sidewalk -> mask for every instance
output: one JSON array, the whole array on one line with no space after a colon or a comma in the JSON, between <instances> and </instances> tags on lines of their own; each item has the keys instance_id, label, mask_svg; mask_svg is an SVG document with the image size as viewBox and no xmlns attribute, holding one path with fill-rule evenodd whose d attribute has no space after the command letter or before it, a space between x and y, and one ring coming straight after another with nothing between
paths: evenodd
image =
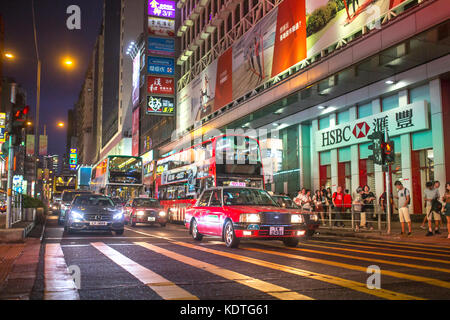
<instances>
[{"instance_id":1,"label":"sidewalk","mask_svg":"<svg viewBox=\"0 0 450 320\"><path fill-rule=\"evenodd\" d=\"M401 231L401 226L399 222L392 222L391 227L391 234L387 236L386 231L379 232L374 230L372 231L360 231L356 232L347 228L334 227L331 229L328 227L320 227L318 230L319 234L324 235L331 235L345 237L353 237L365 239L372 239L392 241L392 240L399 241L417 243L424 243L444 245L450 246L450 239L447 238L448 233L446 227L440 229L441 235L425 236L428 231L420 228L421 223L415 222L412 223L412 236L400 235ZM406 230L407 233L407 226L405 226ZM428 230L428 225L426 225L426 226Z\"/></svg>"}]
</instances>

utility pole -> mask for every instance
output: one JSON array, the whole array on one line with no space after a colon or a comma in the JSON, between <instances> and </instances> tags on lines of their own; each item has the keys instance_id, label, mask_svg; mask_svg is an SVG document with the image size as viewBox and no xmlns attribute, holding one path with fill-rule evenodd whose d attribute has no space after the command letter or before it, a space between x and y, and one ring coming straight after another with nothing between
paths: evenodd
<instances>
[{"instance_id":1,"label":"utility pole","mask_svg":"<svg viewBox=\"0 0 450 320\"><path fill-rule=\"evenodd\" d=\"M5 226L8 230L11 226L12 206L12 188L14 163L14 147L12 141L12 136L13 135L9 134L9 142L8 163L8 167L7 188L7 205L6 222Z\"/></svg>"}]
</instances>

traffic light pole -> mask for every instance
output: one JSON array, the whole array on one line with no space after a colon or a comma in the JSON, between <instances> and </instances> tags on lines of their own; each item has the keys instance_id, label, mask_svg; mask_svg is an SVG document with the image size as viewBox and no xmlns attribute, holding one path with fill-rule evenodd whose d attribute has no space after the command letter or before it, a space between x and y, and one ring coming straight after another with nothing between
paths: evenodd
<instances>
[{"instance_id":1,"label":"traffic light pole","mask_svg":"<svg viewBox=\"0 0 450 320\"><path fill-rule=\"evenodd\" d=\"M387 225L387 234L389 235L391 232L391 210L390 199L391 201L390 192L391 194L390 187L390 178L389 180L390 174L390 165L387 165L388 168L385 173L386 185L386 199ZM385 141L389 141L389 138L387 128L386 126L384 135Z\"/></svg>"},{"instance_id":2,"label":"traffic light pole","mask_svg":"<svg viewBox=\"0 0 450 320\"><path fill-rule=\"evenodd\" d=\"M12 135L9 135L9 142L8 163L8 167L7 188L7 204L6 219L5 228L8 229L11 227L12 204L12 183L13 175L14 163L13 165L14 159L14 147L12 143Z\"/></svg>"}]
</instances>

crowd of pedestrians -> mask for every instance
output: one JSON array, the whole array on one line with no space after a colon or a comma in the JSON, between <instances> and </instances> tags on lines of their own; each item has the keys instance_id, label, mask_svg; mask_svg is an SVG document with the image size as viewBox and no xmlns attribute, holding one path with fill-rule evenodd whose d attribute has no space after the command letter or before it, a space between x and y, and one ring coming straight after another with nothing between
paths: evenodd
<instances>
[{"instance_id":1,"label":"crowd of pedestrians","mask_svg":"<svg viewBox=\"0 0 450 320\"><path fill-rule=\"evenodd\" d=\"M356 222L355 231L364 230L373 230L374 221L378 220L377 211L384 213L382 216L383 220L387 219L387 209L389 204L392 218L395 208L398 212L398 216L401 226L401 235L406 235L410 236L412 232L411 218L409 208L411 201L411 193L399 180L394 183L395 189L390 195L390 200L388 205L386 192L382 193L377 202L377 198L368 185L357 188L353 197L348 189L344 190L342 186L338 186L333 193L330 188L321 187L312 194L310 189L302 188L293 200L299 207L306 211L312 211L319 214L322 224L326 225L326 219L330 218L330 214L334 222L334 227L345 227L343 216L348 213L352 214ZM439 191L440 184L439 181L426 183L426 188L424 192L425 216L421 228L428 229L425 236L439 235L442 220L445 215L447 224L447 230L450 230L450 182L446 182L445 193L441 198ZM395 206L394 199L397 200ZM375 210L377 205L379 210ZM450 232L448 237L450 240Z\"/></svg>"}]
</instances>

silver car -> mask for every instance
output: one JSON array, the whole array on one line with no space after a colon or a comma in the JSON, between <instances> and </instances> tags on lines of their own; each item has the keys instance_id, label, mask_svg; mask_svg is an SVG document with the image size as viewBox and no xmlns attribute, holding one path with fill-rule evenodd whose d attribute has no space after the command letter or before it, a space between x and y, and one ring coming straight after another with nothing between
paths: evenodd
<instances>
[{"instance_id":1,"label":"silver car","mask_svg":"<svg viewBox=\"0 0 450 320\"><path fill-rule=\"evenodd\" d=\"M64 230L70 233L78 231L92 230L105 231L114 231L118 236L124 233L124 216L122 207L117 207L109 197L99 194L90 194L88 195L80 195L76 196L67 212Z\"/></svg>"}]
</instances>

